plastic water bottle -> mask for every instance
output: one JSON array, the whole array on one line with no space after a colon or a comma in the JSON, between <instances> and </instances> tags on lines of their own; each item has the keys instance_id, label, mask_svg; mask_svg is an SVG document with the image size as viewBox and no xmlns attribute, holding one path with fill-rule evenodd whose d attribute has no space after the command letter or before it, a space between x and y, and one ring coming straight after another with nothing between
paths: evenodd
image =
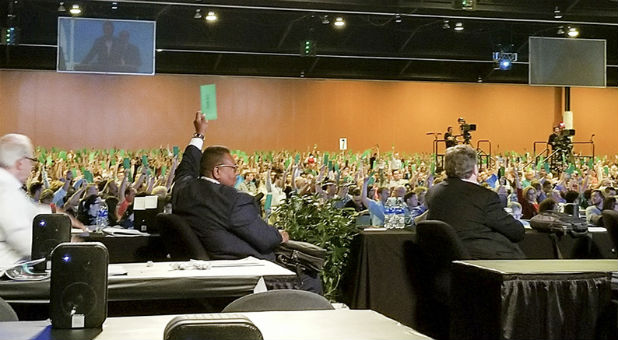
<instances>
[{"instance_id":1,"label":"plastic water bottle","mask_svg":"<svg viewBox=\"0 0 618 340\"><path fill-rule=\"evenodd\" d=\"M403 229L405 226L405 206L404 208L405 203L400 199L396 199L395 210L395 224L394 228L399 229Z\"/></svg>"},{"instance_id":2,"label":"plastic water bottle","mask_svg":"<svg viewBox=\"0 0 618 340\"><path fill-rule=\"evenodd\" d=\"M385 204L384 211L384 227L387 229L391 229L395 228L395 217L396 219L395 210L395 206L396 202L395 202L394 198L390 197L392 198L388 198Z\"/></svg>"},{"instance_id":3,"label":"plastic water bottle","mask_svg":"<svg viewBox=\"0 0 618 340\"><path fill-rule=\"evenodd\" d=\"M105 202L101 202L96 221L97 222L96 229L97 231L101 231L103 229L108 226L108 210L107 206Z\"/></svg>"}]
</instances>

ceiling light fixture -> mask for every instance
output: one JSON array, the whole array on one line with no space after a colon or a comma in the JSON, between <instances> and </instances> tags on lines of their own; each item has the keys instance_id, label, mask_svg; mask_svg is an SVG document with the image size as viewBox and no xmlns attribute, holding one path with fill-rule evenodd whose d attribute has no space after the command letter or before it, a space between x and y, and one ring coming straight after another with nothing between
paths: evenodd
<instances>
[{"instance_id":1,"label":"ceiling light fixture","mask_svg":"<svg viewBox=\"0 0 618 340\"><path fill-rule=\"evenodd\" d=\"M322 24L326 24L325 25L330 23L330 19L329 19L328 15L323 15L322 17L321 15L321 20Z\"/></svg>"},{"instance_id":2,"label":"ceiling light fixture","mask_svg":"<svg viewBox=\"0 0 618 340\"><path fill-rule=\"evenodd\" d=\"M200 9L196 9L195 13L193 17L195 19L201 19L202 17L201 11Z\"/></svg>"},{"instance_id":3,"label":"ceiling light fixture","mask_svg":"<svg viewBox=\"0 0 618 340\"><path fill-rule=\"evenodd\" d=\"M70 14L76 16L81 14L83 12L78 4L73 4L71 9L69 10Z\"/></svg>"},{"instance_id":4,"label":"ceiling light fixture","mask_svg":"<svg viewBox=\"0 0 618 340\"><path fill-rule=\"evenodd\" d=\"M58 12L65 12L66 10L66 8L64 6L64 2L60 2L59 5L58 10L57 8Z\"/></svg>"},{"instance_id":5,"label":"ceiling light fixture","mask_svg":"<svg viewBox=\"0 0 618 340\"><path fill-rule=\"evenodd\" d=\"M442 30L443 29L449 29L451 28L450 23L450 21L448 20L443 20Z\"/></svg>"},{"instance_id":6,"label":"ceiling light fixture","mask_svg":"<svg viewBox=\"0 0 618 340\"><path fill-rule=\"evenodd\" d=\"M464 27L462 22L457 22L455 25L454 30L459 32L464 30Z\"/></svg>"},{"instance_id":7,"label":"ceiling light fixture","mask_svg":"<svg viewBox=\"0 0 618 340\"><path fill-rule=\"evenodd\" d=\"M218 18L215 12L213 11L208 11L207 16L206 15L205 20L209 22L213 22L217 21Z\"/></svg>"},{"instance_id":8,"label":"ceiling light fixture","mask_svg":"<svg viewBox=\"0 0 618 340\"><path fill-rule=\"evenodd\" d=\"M345 22L343 18L341 17L336 17L334 24L337 28L341 28L345 26Z\"/></svg>"},{"instance_id":9,"label":"ceiling light fixture","mask_svg":"<svg viewBox=\"0 0 618 340\"><path fill-rule=\"evenodd\" d=\"M578 37L580 33L578 29L574 27L569 27L568 30L567 35L572 38L574 38Z\"/></svg>"},{"instance_id":10,"label":"ceiling light fixture","mask_svg":"<svg viewBox=\"0 0 618 340\"><path fill-rule=\"evenodd\" d=\"M556 6L554 10L554 18L557 19L561 19L563 17L561 12L558 6Z\"/></svg>"},{"instance_id":11,"label":"ceiling light fixture","mask_svg":"<svg viewBox=\"0 0 618 340\"><path fill-rule=\"evenodd\" d=\"M563 26L559 26L557 31L556 34L559 35L564 35L565 33L564 28Z\"/></svg>"},{"instance_id":12,"label":"ceiling light fixture","mask_svg":"<svg viewBox=\"0 0 618 340\"><path fill-rule=\"evenodd\" d=\"M112 2L112 6L111 9L113 10L117 10L118 8L118 3L116 2Z\"/></svg>"},{"instance_id":13,"label":"ceiling light fixture","mask_svg":"<svg viewBox=\"0 0 618 340\"><path fill-rule=\"evenodd\" d=\"M402 18L398 13L395 17L395 21L396 23L400 23L402 22Z\"/></svg>"}]
</instances>

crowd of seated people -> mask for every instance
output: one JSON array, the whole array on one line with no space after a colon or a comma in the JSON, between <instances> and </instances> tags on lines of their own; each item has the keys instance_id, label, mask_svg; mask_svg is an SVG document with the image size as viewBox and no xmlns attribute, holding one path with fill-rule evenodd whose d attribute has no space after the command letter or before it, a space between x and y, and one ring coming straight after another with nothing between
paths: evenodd
<instances>
[{"instance_id":1,"label":"crowd of seated people","mask_svg":"<svg viewBox=\"0 0 618 340\"><path fill-rule=\"evenodd\" d=\"M251 154L233 149L232 154L239 167L235 187L256 197L262 204L262 210L266 217L290 195L319 195L323 202L333 202L336 206L352 208L358 212L369 211L372 226L384 224L383 206L388 197L398 197L406 204L406 224L412 225L427 214L423 196L431 186L444 180L446 176L441 168L436 169L435 161L431 154L402 154L394 152L380 153L376 147L361 153L341 152L329 153L314 149L306 152L286 151L256 152ZM169 202L174 172L181 156L175 147L173 153L168 147L150 150L88 150L68 151L55 149L47 150L39 147L36 151L37 164L26 183L29 194L33 199L74 215L85 224L93 224L93 195L106 204L109 211L109 224L132 227L132 200L137 196L156 195ZM591 222L592 216L600 215L605 201L615 195L615 181L618 177L617 159L598 158L593 162L577 162L561 173L548 171L547 167L535 166L530 155L507 154L495 156L490 165L481 164L478 182L497 193L503 206L515 214L521 213L523 219L529 219L543 210L558 210L565 203L575 203L585 210L587 219ZM572 212L574 204L563 207L564 212Z\"/></svg>"}]
</instances>

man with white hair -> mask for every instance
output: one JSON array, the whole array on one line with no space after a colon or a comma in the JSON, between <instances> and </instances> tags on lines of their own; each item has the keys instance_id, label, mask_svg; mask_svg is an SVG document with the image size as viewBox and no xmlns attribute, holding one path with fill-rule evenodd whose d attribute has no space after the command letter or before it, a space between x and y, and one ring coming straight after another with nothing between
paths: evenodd
<instances>
[{"instance_id":1,"label":"man with white hair","mask_svg":"<svg viewBox=\"0 0 618 340\"><path fill-rule=\"evenodd\" d=\"M525 232L523 225L505 212L499 198L496 193L478 184L477 179L478 175L477 152L467 144L455 146L447 149L445 157L445 168L448 178L431 188L427 194L426 199L429 212L428 219L443 221L452 226L470 255L474 259L521 259L526 257L516 243L523 240Z\"/></svg>"},{"instance_id":2,"label":"man with white hair","mask_svg":"<svg viewBox=\"0 0 618 340\"><path fill-rule=\"evenodd\" d=\"M33 166L36 161L32 144L27 136L19 134L7 134L0 138L0 269L11 265L24 258L30 256L32 237L32 223L35 216L39 214L51 213L50 207L35 203L30 199L22 188L30 174Z\"/></svg>"}]
</instances>

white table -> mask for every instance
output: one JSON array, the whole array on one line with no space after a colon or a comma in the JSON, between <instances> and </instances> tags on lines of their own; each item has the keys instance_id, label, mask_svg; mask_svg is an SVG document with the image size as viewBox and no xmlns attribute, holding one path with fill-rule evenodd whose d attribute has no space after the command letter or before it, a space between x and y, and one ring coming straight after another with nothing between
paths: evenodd
<instances>
[{"instance_id":1,"label":"white table","mask_svg":"<svg viewBox=\"0 0 618 340\"><path fill-rule=\"evenodd\" d=\"M261 332L265 340L317 340L322 339L353 340L370 339L381 340L430 339L430 338L410 328L371 310L328 310L324 311L259 312L249 313L237 313L247 316L257 327ZM105 322L101 331L97 330L52 330L49 321L36 321L6 322L0 323L0 340L17 340L34 339L41 340L65 338L78 339L82 333L83 339L114 340L162 339L165 327L176 315L159 315L155 316L121 317L109 318Z\"/></svg>"}]
</instances>

